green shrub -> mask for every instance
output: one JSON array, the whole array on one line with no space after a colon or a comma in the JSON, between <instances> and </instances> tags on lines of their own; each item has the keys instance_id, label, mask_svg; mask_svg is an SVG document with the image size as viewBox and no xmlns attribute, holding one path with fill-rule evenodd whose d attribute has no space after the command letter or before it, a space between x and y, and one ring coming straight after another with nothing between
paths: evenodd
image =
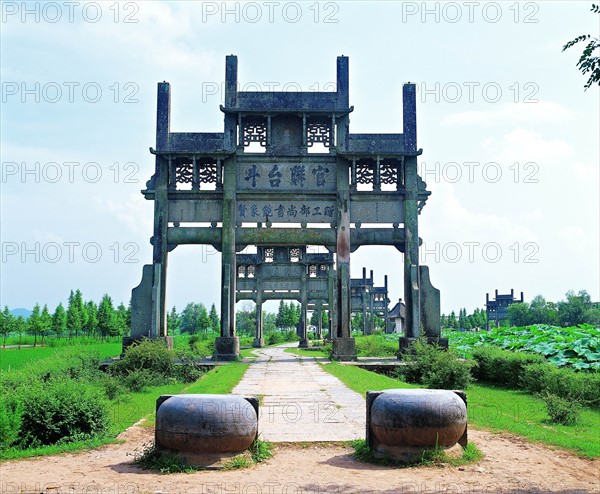
<instances>
[{"instance_id":1,"label":"green shrub","mask_svg":"<svg viewBox=\"0 0 600 494\"><path fill-rule=\"evenodd\" d=\"M107 397L111 401L115 399L124 392L124 390L119 380L111 376L105 376L102 382L103 382L104 390Z\"/></svg>"},{"instance_id":2,"label":"green shrub","mask_svg":"<svg viewBox=\"0 0 600 494\"><path fill-rule=\"evenodd\" d=\"M176 356L178 363L175 367L174 377L181 382L188 383L194 382L200 378L205 372L196 366L196 356L190 352L177 351Z\"/></svg>"},{"instance_id":3,"label":"green shrub","mask_svg":"<svg viewBox=\"0 0 600 494\"><path fill-rule=\"evenodd\" d=\"M22 420L22 406L19 400L13 399L3 393L0 393L0 451L6 450L15 443L16 443L20 435Z\"/></svg>"},{"instance_id":4,"label":"green shrub","mask_svg":"<svg viewBox=\"0 0 600 494\"><path fill-rule=\"evenodd\" d=\"M273 345L282 343L286 342L290 342L299 341L299 338L295 330L286 330L284 331L276 330L269 332L266 336L266 343L269 345Z\"/></svg>"},{"instance_id":5,"label":"green shrub","mask_svg":"<svg viewBox=\"0 0 600 494\"><path fill-rule=\"evenodd\" d=\"M102 435L108 430L109 416L109 410L100 391L88 385L75 381L54 381L29 389L22 397L22 432L19 443L23 447L34 447L83 440Z\"/></svg>"},{"instance_id":6,"label":"green shrub","mask_svg":"<svg viewBox=\"0 0 600 494\"><path fill-rule=\"evenodd\" d=\"M267 344L270 345L274 345L278 344L283 343L284 339L282 333L279 331L272 331L274 332L270 332L267 338Z\"/></svg>"},{"instance_id":7,"label":"green shrub","mask_svg":"<svg viewBox=\"0 0 600 494\"><path fill-rule=\"evenodd\" d=\"M357 355L360 356L374 356L379 357L396 356L398 352L398 338L388 339L382 333L364 336L360 336L355 339Z\"/></svg>"},{"instance_id":8,"label":"green shrub","mask_svg":"<svg viewBox=\"0 0 600 494\"><path fill-rule=\"evenodd\" d=\"M170 375L174 365L174 353L168 349L162 341L157 341L143 340L142 342L128 347L122 359L114 363L110 367L111 371L125 375L136 370L147 370L153 373L165 375Z\"/></svg>"},{"instance_id":9,"label":"green shrub","mask_svg":"<svg viewBox=\"0 0 600 494\"><path fill-rule=\"evenodd\" d=\"M189 336L188 343L189 347L192 354L203 359L209 357L214 354L215 348L215 339L207 339L197 334Z\"/></svg>"},{"instance_id":10,"label":"green shrub","mask_svg":"<svg viewBox=\"0 0 600 494\"><path fill-rule=\"evenodd\" d=\"M419 339L412 346L412 352L405 357L406 365L401 367L399 371L401 375L407 382L421 384L431 389L466 389L473 379L471 372L472 362L461 360L453 350L444 351L436 345L430 345L424 339Z\"/></svg>"},{"instance_id":11,"label":"green shrub","mask_svg":"<svg viewBox=\"0 0 600 494\"><path fill-rule=\"evenodd\" d=\"M164 380L159 380L157 374L155 374L146 369L132 370L127 374L121 377L122 384L129 390L136 393L145 391L147 386L159 385L164 383Z\"/></svg>"},{"instance_id":12,"label":"green shrub","mask_svg":"<svg viewBox=\"0 0 600 494\"><path fill-rule=\"evenodd\" d=\"M558 368L552 364L548 363L528 365L523 371L520 386L532 393L537 393L541 394L548 393L570 400L579 402L588 406L600 408L600 373L596 372L577 372L569 368Z\"/></svg>"},{"instance_id":13,"label":"green shrub","mask_svg":"<svg viewBox=\"0 0 600 494\"><path fill-rule=\"evenodd\" d=\"M576 401L567 399L548 393L542 396L542 398L546 404L548 413L552 422L568 426L577 424L579 422L581 413L581 405Z\"/></svg>"},{"instance_id":14,"label":"green shrub","mask_svg":"<svg viewBox=\"0 0 600 494\"><path fill-rule=\"evenodd\" d=\"M478 347L473 350L473 357L477 364L474 370L474 375L478 380L513 388L519 388L524 370L529 365L542 363L546 360L540 355L523 352L515 352L489 347Z\"/></svg>"}]
</instances>

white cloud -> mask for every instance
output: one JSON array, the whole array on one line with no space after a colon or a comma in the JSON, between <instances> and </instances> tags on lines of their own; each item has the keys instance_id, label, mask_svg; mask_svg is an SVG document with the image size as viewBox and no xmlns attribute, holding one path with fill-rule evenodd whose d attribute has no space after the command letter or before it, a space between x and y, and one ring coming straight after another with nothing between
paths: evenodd
<instances>
[{"instance_id":1,"label":"white cloud","mask_svg":"<svg viewBox=\"0 0 600 494\"><path fill-rule=\"evenodd\" d=\"M482 145L483 149L490 153L491 158L500 163L510 163L517 162L522 163L529 162L533 162L546 165L550 162L558 162L574 152L572 146L562 139L545 139L540 132L518 127L504 133L498 138L487 138L483 140Z\"/></svg>"},{"instance_id":2,"label":"white cloud","mask_svg":"<svg viewBox=\"0 0 600 494\"><path fill-rule=\"evenodd\" d=\"M549 123L564 122L572 120L575 114L570 110L558 104L551 101L539 101L536 103L531 102L509 103L502 104L492 110L486 111L469 111L449 114L441 121L445 125L484 125L489 126L497 124L514 123L512 124L529 123Z\"/></svg>"}]
</instances>

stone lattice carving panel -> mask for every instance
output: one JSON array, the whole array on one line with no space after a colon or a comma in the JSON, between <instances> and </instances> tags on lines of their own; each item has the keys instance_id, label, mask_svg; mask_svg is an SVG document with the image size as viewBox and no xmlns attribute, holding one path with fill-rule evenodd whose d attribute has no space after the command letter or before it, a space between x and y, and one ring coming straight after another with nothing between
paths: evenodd
<instances>
[{"instance_id":1,"label":"stone lattice carving panel","mask_svg":"<svg viewBox=\"0 0 600 494\"><path fill-rule=\"evenodd\" d=\"M267 143L267 127L266 123L264 119L248 119L244 121L243 140L243 146L247 147L253 142L259 143L261 147L266 147Z\"/></svg>"},{"instance_id":2,"label":"stone lattice carving panel","mask_svg":"<svg viewBox=\"0 0 600 494\"><path fill-rule=\"evenodd\" d=\"M329 123L323 122L312 122L307 124L307 146L312 147L316 143L322 143L326 147L331 147L331 127Z\"/></svg>"}]
</instances>

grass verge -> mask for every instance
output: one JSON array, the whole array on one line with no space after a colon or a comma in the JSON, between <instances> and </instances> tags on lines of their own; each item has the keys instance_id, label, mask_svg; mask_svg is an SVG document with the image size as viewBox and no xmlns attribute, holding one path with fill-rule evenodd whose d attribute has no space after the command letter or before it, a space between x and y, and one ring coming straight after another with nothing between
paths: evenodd
<instances>
[{"instance_id":1,"label":"grass verge","mask_svg":"<svg viewBox=\"0 0 600 494\"><path fill-rule=\"evenodd\" d=\"M380 459L375 457L364 439L352 441L351 445L354 449L353 457L357 460L365 463L369 463L386 466L394 466L402 468L418 466L440 466L444 464L454 466L459 466L477 462L483 459L484 455L474 443L469 443L460 456L456 457L449 454L441 447L425 450L420 458L410 462L403 462L386 459Z\"/></svg>"},{"instance_id":2,"label":"grass verge","mask_svg":"<svg viewBox=\"0 0 600 494\"><path fill-rule=\"evenodd\" d=\"M330 358L327 352L323 350L316 348L312 349L308 348L303 348L294 347L290 348L287 348L283 351L305 357L313 357L313 358L317 357Z\"/></svg>"},{"instance_id":3,"label":"grass verge","mask_svg":"<svg viewBox=\"0 0 600 494\"><path fill-rule=\"evenodd\" d=\"M587 408L582 411L579 423L573 427L551 423L543 400L523 392L488 386L472 384L467 391L469 423L474 426L493 431L507 431L524 437L532 441L539 442L571 450L584 457L593 458L600 458L600 441L597 432L600 428L600 412ZM338 378L351 389L363 395L369 390L380 390L396 388L416 388L420 386L408 384L396 379L374 373L357 367L333 363L322 365L323 369Z\"/></svg>"},{"instance_id":4,"label":"grass verge","mask_svg":"<svg viewBox=\"0 0 600 494\"><path fill-rule=\"evenodd\" d=\"M69 352L75 346L84 346L87 348L92 348L97 351L101 359L110 357L120 355L122 348L122 343L103 343L99 342L94 344L77 345L77 344L66 346L52 347L48 346L31 348L9 348L0 350L0 370L8 372L12 370L17 370L23 367L28 363L32 361L48 358L65 352Z\"/></svg>"}]
</instances>

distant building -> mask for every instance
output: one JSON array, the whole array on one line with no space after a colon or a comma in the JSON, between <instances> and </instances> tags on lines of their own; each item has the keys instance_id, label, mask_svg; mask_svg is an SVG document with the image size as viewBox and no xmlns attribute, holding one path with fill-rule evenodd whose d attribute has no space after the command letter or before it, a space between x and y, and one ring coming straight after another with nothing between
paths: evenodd
<instances>
[{"instance_id":1,"label":"distant building","mask_svg":"<svg viewBox=\"0 0 600 494\"><path fill-rule=\"evenodd\" d=\"M489 293L486 293L487 330L489 330L491 323L495 321L495 326L499 327L501 321L508 319L508 307L514 303L522 303L524 299L523 291L521 294L520 299L514 299L514 289L511 289L511 294L498 294L497 288L495 291L495 300L489 300Z\"/></svg>"},{"instance_id":2,"label":"distant building","mask_svg":"<svg viewBox=\"0 0 600 494\"><path fill-rule=\"evenodd\" d=\"M406 308L401 298L400 298L397 304L388 312L387 321L387 333L404 334L405 318Z\"/></svg>"}]
</instances>

